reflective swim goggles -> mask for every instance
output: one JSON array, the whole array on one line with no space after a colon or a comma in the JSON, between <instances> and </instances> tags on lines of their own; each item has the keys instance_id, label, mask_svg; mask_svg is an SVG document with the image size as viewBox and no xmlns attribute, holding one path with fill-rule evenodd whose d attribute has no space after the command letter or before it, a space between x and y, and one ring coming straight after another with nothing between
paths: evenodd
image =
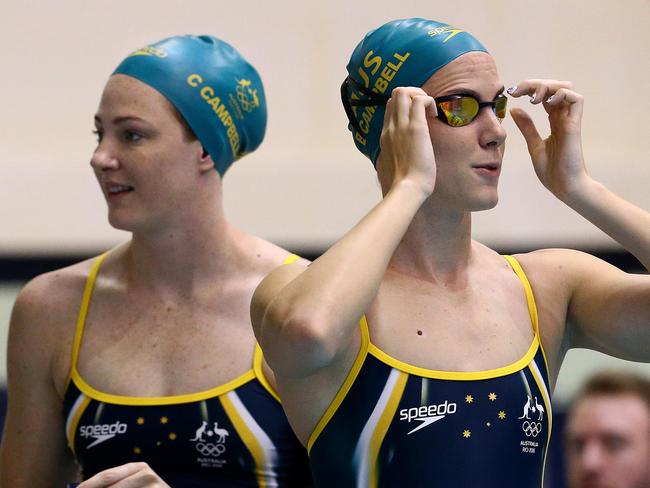
<instances>
[{"instance_id":1,"label":"reflective swim goggles","mask_svg":"<svg viewBox=\"0 0 650 488\"><path fill-rule=\"evenodd\" d=\"M491 107L500 122L504 119L507 113L507 97L501 93L492 101L481 101L472 95L464 94L443 96L434 98L438 109L438 118L449 126L460 127L470 124L484 107ZM385 106L390 97L371 91L349 76L341 85L341 98L350 124L360 133L361 129L352 107L357 106ZM350 99L348 92L349 87L367 96L365 100L355 99Z\"/></svg>"},{"instance_id":2,"label":"reflective swim goggles","mask_svg":"<svg viewBox=\"0 0 650 488\"><path fill-rule=\"evenodd\" d=\"M504 94L500 94L492 101L480 101L472 95L466 94L451 95L434 98L438 109L438 118L452 127L461 127L470 124L484 107L491 107L496 117L501 121L504 119L507 113L507 98Z\"/></svg>"}]
</instances>

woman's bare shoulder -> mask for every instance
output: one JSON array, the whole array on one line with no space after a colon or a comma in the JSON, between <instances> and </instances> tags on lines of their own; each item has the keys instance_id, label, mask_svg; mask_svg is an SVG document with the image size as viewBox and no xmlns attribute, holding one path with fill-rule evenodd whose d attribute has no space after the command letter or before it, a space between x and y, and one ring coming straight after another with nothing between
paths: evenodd
<instances>
[{"instance_id":1,"label":"woman's bare shoulder","mask_svg":"<svg viewBox=\"0 0 650 488\"><path fill-rule=\"evenodd\" d=\"M26 284L17 296L11 315L9 348L44 354L48 351L55 352L63 345L71 341L74 334L76 321L86 282L96 258L92 258L73 265L42 274L34 278Z\"/></svg>"},{"instance_id":2,"label":"woman's bare shoulder","mask_svg":"<svg viewBox=\"0 0 650 488\"><path fill-rule=\"evenodd\" d=\"M87 260L59 269L39 275L28 282L18 294L14 308L14 313L18 312L31 315L46 315L55 312L62 312L71 305L71 301L76 301L77 308L95 258Z\"/></svg>"},{"instance_id":3,"label":"woman's bare shoulder","mask_svg":"<svg viewBox=\"0 0 650 488\"><path fill-rule=\"evenodd\" d=\"M25 361L29 363L30 369L48 372L47 376L54 374L55 380L61 380L66 376L68 365L59 365L63 352L67 358L73 339L77 317L86 281L94 263L94 258L70 266L39 275L27 283L18 295L13 308L10 323L8 355L9 366L14 370L24 371Z\"/></svg>"},{"instance_id":4,"label":"woman's bare shoulder","mask_svg":"<svg viewBox=\"0 0 650 488\"><path fill-rule=\"evenodd\" d=\"M545 248L524 253L514 255L528 273L535 274L546 279L545 281L567 280L571 278L579 268L590 266L599 261L596 257L584 252L572 249L556 248Z\"/></svg>"},{"instance_id":5,"label":"woman's bare shoulder","mask_svg":"<svg viewBox=\"0 0 650 488\"><path fill-rule=\"evenodd\" d=\"M278 245L253 235L255 242L254 248L256 253L255 257L260 267L264 270L264 274L267 274L279 266L288 262L296 262L305 266L309 264L308 260L293 252L285 249Z\"/></svg>"}]
</instances>

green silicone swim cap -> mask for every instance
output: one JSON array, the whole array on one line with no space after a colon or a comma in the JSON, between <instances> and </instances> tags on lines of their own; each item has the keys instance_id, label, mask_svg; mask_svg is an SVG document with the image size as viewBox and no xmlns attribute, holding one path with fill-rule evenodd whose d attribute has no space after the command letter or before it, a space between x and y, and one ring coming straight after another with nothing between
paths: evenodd
<instances>
[{"instance_id":1,"label":"green silicone swim cap","mask_svg":"<svg viewBox=\"0 0 650 488\"><path fill-rule=\"evenodd\" d=\"M419 18L410 18L391 21L368 33L356 47L347 66L348 77L341 88L341 96L350 123L348 127L352 134L357 148L375 164L380 151L379 139L383 124L385 109L385 103L394 88L402 86L420 87L438 70L461 55L473 51L487 52L486 48L470 34L447 24Z\"/></svg>"},{"instance_id":2,"label":"green silicone swim cap","mask_svg":"<svg viewBox=\"0 0 650 488\"><path fill-rule=\"evenodd\" d=\"M216 169L222 176L233 162L256 149L262 141L265 133L267 117L266 102L262 82L256 70L229 44L212 36L193 36L187 35L167 38L131 53L117 68L113 74L124 74L144 82L164 95L180 113L213 159Z\"/></svg>"}]
</instances>

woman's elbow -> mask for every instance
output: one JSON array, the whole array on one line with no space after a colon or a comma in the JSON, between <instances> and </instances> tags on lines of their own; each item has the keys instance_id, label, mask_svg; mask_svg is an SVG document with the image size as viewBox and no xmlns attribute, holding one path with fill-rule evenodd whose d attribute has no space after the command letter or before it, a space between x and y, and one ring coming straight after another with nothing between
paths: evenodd
<instances>
[{"instance_id":1,"label":"woman's elbow","mask_svg":"<svg viewBox=\"0 0 650 488\"><path fill-rule=\"evenodd\" d=\"M263 318L258 339L270 363L292 364L296 367L312 369L317 369L330 363L337 352L336 342L326 319L313 311L302 311L289 305L274 304L267 309Z\"/></svg>"}]
</instances>

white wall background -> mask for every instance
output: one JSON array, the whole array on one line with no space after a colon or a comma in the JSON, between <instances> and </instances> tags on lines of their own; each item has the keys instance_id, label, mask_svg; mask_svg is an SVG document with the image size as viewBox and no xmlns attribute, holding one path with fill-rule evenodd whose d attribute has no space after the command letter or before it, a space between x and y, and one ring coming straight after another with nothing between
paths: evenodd
<instances>
[{"instance_id":1,"label":"white wall background","mask_svg":"<svg viewBox=\"0 0 650 488\"><path fill-rule=\"evenodd\" d=\"M504 84L510 86L525 78L548 77L573 80L576 90L585 95L584 146L590 173L637 205L650 209L649 78L650 0L588 0L535 2L531 0L399 1L343 0L315 1L127 0L25 0L21 2L3 2L0 17L1 72L0 81L0 255L69 254L96 252L128 237L106 225L104 203L87 163L94 146L92 119L106 78L123 57L135 49L173 34L210 33L233 44L257 67L265 82L269 108L269 123L266 140L258 151L235 164L226 177L226 209L230 219L247 230L292 248L324 248L353 224L380 198L372 167L354 147L338 97L350 51L367 31L390 19L417 16L446 21L474 33L496 57ZM501 203L495 210L476 215L475 237L502 247L557 245L597 247L614 243L558 202L537 183L521 137L510 119L504 122L510 134L501 184ZM570 394L586 373L615 361L577 350L569 355L557 387L558 399ZM0 289L0 338L5 339L9 310L18 287L10 286ZM535 108L537 122L545 127L541 106ZM650 367L626 363L626 367L641 368L650 375ZM4 369L0 367L0 384L4 379Z\"/></svg>"},{"instance_id":2,"label":"white wall background","mask_svg":"<svg viewBox=\"0 0 650 488\"><path fill-rule=\"evenodd\" d=\"M226 209L231 219L245 229L287 246L321 248L336 239L376 202L380 195L370 163L354 148L339 99L339 88L351 50L367 31L392 18L416 16L443 20L466 29L481 39L496 58L506 87L528 77L553 77L572 80L586 99L584 143L589 170L600 180L635 203L650 209L650 147L648 143L650 15L650 0L596 1L468 0L461 2L406 0L394 2L363 0L298 1L142 0L84 0L3 2L0 29L2 56L0 86L0 254L94 252L126 237L106 225L104 203L89 169L88 160L93 149L92 120L105 80L120 60L134 49L169 35L187 33L210 33L231 42L257 67L265 82L270 116L266 140L258 151L237 163L226 176ZM504 122L510 134L501 185L501 202L497 209L476 216L476 237L502 247L554 244L594 247L612 245L606 237L554 199L535 179L522 139L511 119ZM545 127L542 107L534 107L537 121Z\"/></svg>"}]
</instances>

